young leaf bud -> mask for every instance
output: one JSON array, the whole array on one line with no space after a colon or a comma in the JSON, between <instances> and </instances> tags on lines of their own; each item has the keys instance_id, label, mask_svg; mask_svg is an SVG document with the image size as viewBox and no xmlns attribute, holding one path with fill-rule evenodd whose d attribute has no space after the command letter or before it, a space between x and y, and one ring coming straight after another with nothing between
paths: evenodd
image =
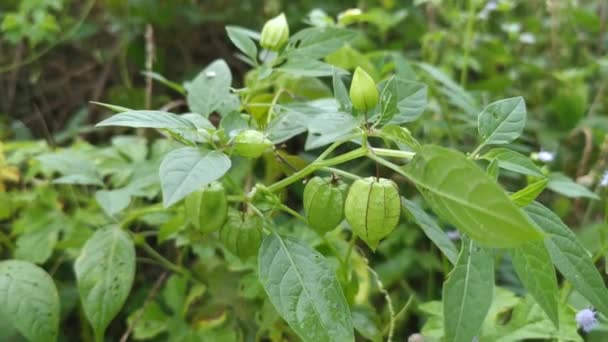
<instances>
[{"instance_id":1,"label":"young leaf bud","mask_svg":"<svg viewBox=\"0 0 608 342\"><path fill-rule=\"evenodd\" d=\"M282 12L281 14L267 21L264 26L261 33L260 45L264 48L274 51L278 51L287 41L289 37L289 29L287 21L285 16Z\"/></svg>"},{"instance_id":2,"label":"young leaf bud","mask_svg":"<svg viewBox=\"0 0 608 342\"><path fill-rule=\"evenodd\" d=\"M271 140L266 139L263 133L255 130L246 130L237 135L234 141L234 152L239 155L244 157L251 158L256 158L261 156L272 144Z\"/></svg>"},{"instance_id":3,"label":"young leaf bud","mask_svg":"<svg viewBox=\"0 0 608 342\"><path fill-rule=\"evenodd\" d=\"M377 105L379 97L379 94L375 83L371 76L364 71L361 67L357 67L354 73L350 89L350 97L354 108L363 111L369 111Z\"/></svg>"}]
</instances>

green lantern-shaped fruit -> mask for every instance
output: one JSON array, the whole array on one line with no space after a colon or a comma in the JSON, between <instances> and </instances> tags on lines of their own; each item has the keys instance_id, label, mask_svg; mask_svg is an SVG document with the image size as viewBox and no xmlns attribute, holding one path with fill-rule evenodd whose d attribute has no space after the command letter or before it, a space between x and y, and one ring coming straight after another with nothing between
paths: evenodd
<instances>
[{"instance_id":1,"label":"green lantern-shaped fruit","mask_svg":"<svg viewBox=\"0 0 608 342\"><path fill-rule=\"evenodd\" d=\"M352 228L354 233L359 237L371 248L375 250L380 240L388 235L398 224L400 218L401 206L398 187L394 182L387 179L381 178L371 177L355 181L351 186L347 196L345 204L345 217Z\"/></svg>"},{"instance_id":2,"label":"green lantern-shaped fruit","mask_svg":"<svg viewBox=\"0 0 608 342\"><path fill-rule=\"evenodd\" d=\"M272 147L272 142L265 137L263 133L255 130L247 130L240 133L235 137L234 144L234 152L239 155L249 158L255 158L260 157L271 145Z\"/></svg>"},{"instance_id":3,"label":"green lantern-shaped fruit","mask_svg":"<svg viewBox=\"0 0 608 342\"><path fill-rule=\"evenodd\" d=\"M230 212L227 220L220 230L220 241L229 251L243 260L248 258L257 254L262 241L262 232L263 222L258 216L248 216L244 217L238 212Z\"/></svg>"},{"instance_id":4,"label":"green lantern-shaped fruit","mask_svg":"<svg viewBox=\"0 0 608 342\"><path fill-rule=\"evenodd\" d=\"M361 67L357 67L353 76L349 93L353 107L358 110L366 112L374 108L377 104L379 100L379 93L374 80L371 76L364 71Z\"/></svg>"},{"instance_id":5,"label":"green lantern-shaped fruit","mask_svg":"<svg viewBox=\"0 0 608 342\"><path fill-rule=\"evenodd\" d=\"M335 179L329 178L315 177L309 180L305 188L303 198L305 211L307 215L308 225L321 235L323 235L337 227L343 219L344 213L344 204L347 185Z\"/></svg>"},{"instance_id":6,"label":"green lantern-shaped fruit","mask_svg":"<svg viewBox=\"0 0 608 342\"><path fill-rule=\"evenodd\" d=\"M226 194L222 185L217 182L213 182L202 189L192 193L185 198L185 208L186 214L192 225L198 230L204 233L212 232L218 230L223 225L227 218L228 206Z\"/></svg>"},{"instance_id":7,"label":"green lantern-shaped fruit","mask_svg":"<svg viewBox=\"0 0 608 342\"><path fill-rule=\"evenodd\" d=\"M260 40L260 44L263 48L268 49L273 51L277 51L288 41L289 35L289 29L287 21L285 16L282 12L281 14L267 21L264 26L262 30Z\"/></svg>"}]
</instances>

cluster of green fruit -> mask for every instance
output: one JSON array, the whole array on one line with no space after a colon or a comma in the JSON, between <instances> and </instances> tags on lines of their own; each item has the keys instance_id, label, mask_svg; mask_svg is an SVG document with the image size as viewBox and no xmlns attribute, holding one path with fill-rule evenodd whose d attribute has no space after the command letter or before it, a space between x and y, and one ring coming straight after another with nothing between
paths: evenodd
<instances>
[{"instance_id":1,"label":"cluster of green fruit","mask_svg":"<svg viewBox=\"0 0 608 342\"><path fill-rule=\"evenodd\" d=\"M381 239L385 237L395 228L399 221L401 204L397 185L389 179L371 177L357 180L348 188L347 184L333 177L314 177L306 183L303 200L309 226L319 234L323 235L339 226L345 217L353 232L374 250ZM207 233L219 230L220 241L232 253L243 259L255 255L261 243L263 222L261 218L229 210L227 198L224 188L220 183L213 183L203 189L188 196L185 202L186 213L192 225L200 232Z\"/></svg>"}]
</instances>

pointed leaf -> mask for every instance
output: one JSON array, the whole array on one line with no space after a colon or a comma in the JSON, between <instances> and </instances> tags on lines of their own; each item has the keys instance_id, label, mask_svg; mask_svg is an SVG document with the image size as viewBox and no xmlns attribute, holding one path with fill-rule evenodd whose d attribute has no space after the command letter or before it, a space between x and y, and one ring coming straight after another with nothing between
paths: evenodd
<instances>
[{"instance_id":1,"label":"pointed leaf","mask_svg":"<svg viewBox=\"0 0 608 342\"><path fill-rule=\"evenodd\" d=\"M192 111L207 117L213 112L222 109L230 99L230 88L232 81L232 76L229 68L224 60L218 59L213 62L197 75L195 79L186 87L188 92L187 99L188 105Z\"/></svg>"},{"instance_id":2,"label":"pointed leaf","mask_svg":"<svg viewBox=\"0 0 608 342\"><path fill-rule=\"evenodd\" d=\"M519 207L521 208L526 206L533 202L540 194L544 190L548 183L548 179L543 179L530 184L524 188L510 195L511 200Z\"/></svg>"},{"instance_id":3,"label":"pointed leaf","mask_svg":"<svg viewBox=\"0 0 608 342\"><path fill-rule=\"evenodd\" d=\"M553 173L549 175L549 182L547 188L553 191L563 195L567 197L574 198L578 198L582 197L594 199L599 199L598 195L594 193L584 186L575 182L571 179L565 175L561 173Z\"/></svg>"},{"instance_id":4,"label":"pointed leaf","mask_svg":"<svg viewBox=\"0 0 608 342\"><path fill-rule=\"evenodd\" d=\"M314 59L324 57L341 47L356 36L356 32L349 30L331 27L312 27L301 30L292 36L289 40L287 49L289 54Z\"/></svg>"},{"instance_id":5,"label":"pointed leaf","mask_svg":"<svg viewBox=\"0 0 608 342\"><path fill-rule=\"evenodd\" d=\"M556 327L559 327L558 306L558 289L556 273L549 254L543 242L541 241L534 241L516 248L511 251L513 264L519 278L524 286L549 317Z\"/></svg>"},{"instance_id":6,"label":"pointed leaf","mask_svg":"<svg viewBox=\"0 0 608 342\"><path fill-rule=\"evenodd\" d=\"M168 207L179 201L189 194L214 181L220 178L230 169L231 163L230 159L223 153L218 151L199 151L198 149L190 147L184 147L170 152L164 158L160 166L159 173L163 196L163 206Z\"/></svg>"},{"instance_id":7,"label":"pointed leaf","mask_svg":"<svg viewBox=\"0 0 608 342\"><path fill-rule=\"evenodd\" d=\"M335 272L321 254L304 244L290 238L283 238L276 234L272 234L265 239L260 249L258 262L259 268L259 278L270 300L278 312L290 326L305 342L344 341L355 341L351 314Z\"/></svg>"},{"instance_id":8,"label":"pointed leaf","mask_svg":"<svg viewBox=\"0 0 608 342\"><path fill-rule=\"evenodd\" d=\"M175 114L161 111L141 110L132 110L130 111L122 112L114 115L107 119L97 124L96 127L109 126L118 126L142 128L173 129L184 129L195 130L196 128L191 122Z\"/></svg>"},{"instance_id":9,"label":"pointed leaf","mask_svg":"<svg viewBox=\"0 0 608 342\"><path fill-rule=\"evenodd\" d=\"M534 162L527 157L517 152L504 148L496 148L487 152L482 158L490 161L497 160L498 166L504 169L526 175L538 177L544 177L544 175L540 169L534 164Z\"/></svg>"},{"instance_id":10,"label":"pointed leaf","mask_svg":"<svg viewBox=\"0 0 608 342\"><path fill-rule=\"evenodd\" d=\"M470 342L478 334L492 303L494 286L494 257L489 251L479 246L472 240L464 239L462 248L455 267L444 284L443 299L444 322L446 342Z\"/></svg>"},{"instance_id":11,"label":"pointed leaf","mask_svg":"<svg viewBox=\"0 0 608 342\"><path fill-rule=\"evenodd\" d=\"M524 128L526 120L526 107L523 97L515 97L494 102L485 107L478 117L478 127L479 133L483 140L483 144L505 144L514 140L520 136Z\"/></svg>"},{"instance_id":12,"label":"pointed leaf","mask_svg":"<svg viewBox=\"0 0 608 342\"><path fill-rule=\"evenodd\" d=\"M228 35L230 39L237 48L254 61L258 60L257 59L257 48L255 44L252 39L248 35L247 30L240 27L234 26L227 26L226 29Z\"/></svg>"},{"instance_id":13,"label":"pointed leaf","mask_svg":"<svg viewBox=\"0 0 608 342\"><path fill-rule=\"evenodd\" d=\"M526 215L510 201L503 189L489 176L475 164L459 152L438 146L426 145L416 155L410 164L405 167L404 174L414 182L432 208L438 215L464 232L481 244L492 247L513 247L529 241L542 239L543 235L532 223Z\"/></svg>"},{"instance_id":14,"label":"pointed leaf","mask_svg":"<svg viewBox=\"0 0 608 342\"><path fill-rule=\"evenodd\" d=\"M608 292L601 276L594 264L588 252L578 241L575 234L550 210L536 202L525 208L525 211L535 223L547 233L547 237L545 243L554 264L560 272L573 286L579 292L604 315L608 315Z\"/></svg>"},{"instance_id":15,"label":"pointed leaf","mask_svg":"<svg viewBox=\"0 0 608 342\"><path fill-rule=\"evenodd\" d=\"M0 318L3 322L7 322L28 340L35 342L49 342L56 341L58 334L60 315L60 301L56 287L52 279L43 269L26 261L10 260L0 261Z\"/></svg>"},{"instance_id":16,"label":"pointed leaf","mask_svg":"<svg viewBox=\"0 0 608 342\"><path fill-rule=\"evenodd\" d=\"M82 305L87 318L91 324L96 336L102 337L108 325L121 309L125 302L133 284L135 272L135 248L128 234L117 227L108 227L97 231L85 244L74 266Z\"/></svg>"},{"instance_id":17,"label":"pointed leaf","mask_svg":"<svg viewBox=\"0 0 608 342\"><path fill-rule=\"evenodd\" d=\"M442 252L452 264L456 264L458 255L458 251L455 245L438 225L433 218L426 213L418 204L403 197L401 198L403 207L412 215L413 219L426 235Z\"/></svg>"}]
</instances>

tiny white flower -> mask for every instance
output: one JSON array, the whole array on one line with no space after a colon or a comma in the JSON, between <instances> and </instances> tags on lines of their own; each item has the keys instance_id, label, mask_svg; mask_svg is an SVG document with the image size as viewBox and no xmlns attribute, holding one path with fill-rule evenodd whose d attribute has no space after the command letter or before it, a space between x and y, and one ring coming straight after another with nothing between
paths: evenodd
<instances>
[{"instance_id":1,"label":"tiny white flower","mask_svg":"<svg viewBox=\"0 0 608 342\"><path fill-rule=\"evenodd\" d=\"M597 326L598 322L595 311L589 308L581 310L576 314L575 319L579 327L585 332L589 332Z\"/></svg>"},{"instance_id":2,"label":"tiny white flower","mask_svg":"<svg viewBox=\"0 0 608 342\"><path fill-rule=\"evenodd\" d=\"M491 12L495 11L497 8L497 4L495 0L491 0L486 3L486 4L482 10L478 13L478 18L482 20L486 20Z\"/></svg>"},{"instance_id":3,"label":"tiny white flower","mask_svg":"<svg viewBox=\"0 0 608 342\"><path fill-rule=\"evenodd\" d=\"M605 187L608 186L608 171L604 171L600 180L599 184L601 187Z\"/></svg>"},{"instance_id":4,"label":"tiny white flower","mask_svg":"<svg viewBox=\"0 0 608 342\"><path fill-rule=\"evenodd\" d=\"M447 231L446 234L450 240L455 241L460 239L460 235L459 231L455 230L449 230L451 231Z\"/></svg>"},{"instance_id":5,"label":"tiny white flower","mask_svg":"<svg viewBox=\"0 0 608 342\"><path fill-rule=\"evenodd\" d=\"M520 42L526 44L534 44L536 41L535 37L532 33L526 32L525 32L521 34L519 38Z\"/></svg>"},{"instance_id":6,"label":"tiny white flower","mask_svg":"<svg viewBox=\"0 0 608 342\"><path fill-rule=\"evenodd\" d=\"M549 163L553 161L555 158L555 153L543 150L539 151L536 156L538 160L545 163Z\"/></svg>"},{"instance_id":7,"label":"tiny white flower","mask_svg":"<svg viewBox=\"0 0 608 342\"><path fill-rule=\"evenodd\" d=\"M205 75L208 78L212 78L217 76L216 72L214 71L207 71Z\"/></svg>"}]
</instances>

